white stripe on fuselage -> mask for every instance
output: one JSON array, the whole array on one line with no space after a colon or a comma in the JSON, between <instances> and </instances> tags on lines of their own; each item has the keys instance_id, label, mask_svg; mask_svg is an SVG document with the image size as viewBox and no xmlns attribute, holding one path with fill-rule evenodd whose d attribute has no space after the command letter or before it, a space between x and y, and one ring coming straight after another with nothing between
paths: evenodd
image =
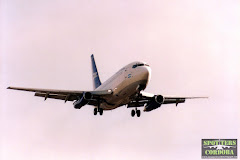
<instances>
[{"instance_id":1,"label":"white stripe on fuselage","mask_svg":"<svg viewBox=\"0 0 240 160\"><path fill-rule=\"evenodd\" d=\"M113 92L113 94L109 96L105 97L107 103L102 102L100 107L104 109L105 110L109 110L114 109L124 104L126 104L130 102L129 98L137 93L138 91L137 89L139 85L143 85L147 86L148 83L150 79L151 70L149 66L141 66L134 68L132 68L133 65L137 63L138 62L133 62L119 70L118 72L111 77L95 90L106 90L111 89Z\"/></svg>"}]
</instances>

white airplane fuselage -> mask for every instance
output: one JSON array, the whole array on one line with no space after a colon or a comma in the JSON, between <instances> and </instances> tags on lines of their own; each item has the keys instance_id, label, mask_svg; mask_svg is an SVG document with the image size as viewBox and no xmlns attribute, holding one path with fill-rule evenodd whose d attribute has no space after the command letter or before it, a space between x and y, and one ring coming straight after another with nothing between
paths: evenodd
<instances>
[{"instance_id":1,"label":"white airplane fuselage","mask_svg":"<svg viewBox=\"0 0 240 160\"><path fill-rule=\"evenodd\" d=\"M151 69L148 65L133 67L134 64L139 63L137 62L134 62L127 65L121 69L101 85L97 88L94 90L104 90L111 89L113 92L112 96L106 97L106 102L100 103L100 107L105 110L111 110L116 108L122 105L127 104L131 101L131 97L135 95L141 91L139 90L144 90L150 80L151 74ZM138 62L140 63L142 64L143 62Z\"/></svg>"}]
</instances>

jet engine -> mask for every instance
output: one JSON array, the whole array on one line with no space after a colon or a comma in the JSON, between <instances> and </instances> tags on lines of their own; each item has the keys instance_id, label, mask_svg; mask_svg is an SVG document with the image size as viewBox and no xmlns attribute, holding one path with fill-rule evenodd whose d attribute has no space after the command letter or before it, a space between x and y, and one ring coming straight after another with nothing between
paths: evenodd
<instances>
[{"instance_id":1,"label":"jet engine","mask_svg":"<svg viewBox=\"0 0 240 160\"><path fill-rule=\"evenodd\" d=\"M161 105L164 101L164 97L161 95L155 95L152 100L148 103L147 104L144 109L144 111L148 112L160 107Z\"/></svg>"},{"instance_id":2,"label":"jet engine","mask_svg":"<svg viewBox=\"0 0 240 160\"><path fill-rule=\"evenodd\" d=\"M88 103L91 98L92 100L92 94L90 92L87 92L83 93L83 96L73 103L75 109L80 109L80 108Z\"/></svg>"},{"instance_id":3,"label":"jet engine","mask_svg":"<svg viewBox=\"0 0 240 160\"><path fill-rule=\"evenodd\" d=\"M155 97L154 95L155 102L159 103L157 104L162 104L164 101L164 97L161 95L156 95Z\"/></svg>"}]
</instances>

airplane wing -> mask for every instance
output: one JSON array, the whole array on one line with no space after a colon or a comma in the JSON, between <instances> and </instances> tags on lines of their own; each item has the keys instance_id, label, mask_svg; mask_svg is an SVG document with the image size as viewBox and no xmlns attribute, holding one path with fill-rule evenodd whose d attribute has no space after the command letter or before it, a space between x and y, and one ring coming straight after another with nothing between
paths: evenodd
<instances>
[{"instance_id":1,"label":"airplane wing","mask_svg":"<svg viewBox=\"0 0 240 160\"><path fill-rule=\"evenodd\" d=\"M91 93L92 97L89 103L91 103L96 104L97 100L98 97L103 98L108 95L112 94L112 90L91 91L83 91L65 90L61 90L47 89L31 88L13 87L9 87L6 89L11 89L23 91L35 92L35 96L42 97L44 97L45 101L48 98L58 99L60 100L64 100L65 102L70 101L79 100L84 94L85 93Z\"/></svg>"},{"instance_id":2,"label":"airplane wing","mask_svg":"<svg viewBox=\"0 0 240 160\"><path fill-rule=\"evenodd\" d=\"M174 96L160 95L156 95L149 93L145 92L141 92L139 97L135 98L128 104L128 108L133 107L141 107L145 106L144 112L145 111L150 111L155 109L159 107L163 104L176 104L176 106L180 103L184 103L186 99L190 99L205 98L209 98L207 97L186 97Z\"/></svg>"}]
</instances>

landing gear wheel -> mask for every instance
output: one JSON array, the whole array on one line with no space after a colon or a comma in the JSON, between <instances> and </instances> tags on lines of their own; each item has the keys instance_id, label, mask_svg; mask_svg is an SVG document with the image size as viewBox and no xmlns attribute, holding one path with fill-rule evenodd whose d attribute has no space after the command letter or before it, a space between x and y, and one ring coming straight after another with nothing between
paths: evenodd
<instances>
[{"instance_id":1,"label":"landing gear wheel","mask_svg":"<svg viewBox=\"0 0 240 160\"><path fill-rule=\"evenodd\" d=\"M101 116L103 113L103 109L101 108L99 108L99 112Z\"/></svg>"},{"instance_id":2,"label":"landing gear wheel","mask_svg":"<svg viewBox=\"0 0 240 160\"><path fill-rule=\"evenodd\" d=\"M97 108L94 108L94 115L97 115Z\"/></svg>"},{"instance_id":3,"label":"landing gear wheel","mask_svg":"<svg viewBox=\"0 0 240 160\"><path fill-rule=\"evenodd\" d=\"M132 110L131 112L131 116L134 117L135 115L135 110Z\"/></svg>"},{"instance_id":4,"label":"landing gear wheel","mask_svg":"<svg viewBox=\"0 0 240 160\"><path fill-rule=\"evenodd\" d=\"M136 110L137 117L140 117L141 113L141 111L140 110Z\"/></svg>"}]
</instances>

